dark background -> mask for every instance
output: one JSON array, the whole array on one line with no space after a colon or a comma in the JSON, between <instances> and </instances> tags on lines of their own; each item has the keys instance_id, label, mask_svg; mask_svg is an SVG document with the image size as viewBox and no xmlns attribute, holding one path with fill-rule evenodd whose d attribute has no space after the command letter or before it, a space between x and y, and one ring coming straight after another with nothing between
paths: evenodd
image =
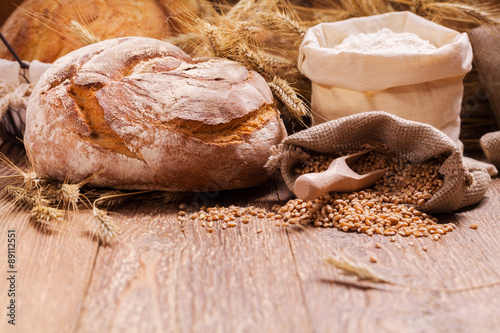
<instances>
[{"instance_id":1,"label":"dark background","mask_svg":"<svg viewBox=\"0 0 500 333\"><path fill-rule=\"evenodd\" d=\"M3 25L3 24L12 11L16 8L16 5L18 5L23 1L21 0L0 0L0 26Z\"/></svg>"}]
</instances>

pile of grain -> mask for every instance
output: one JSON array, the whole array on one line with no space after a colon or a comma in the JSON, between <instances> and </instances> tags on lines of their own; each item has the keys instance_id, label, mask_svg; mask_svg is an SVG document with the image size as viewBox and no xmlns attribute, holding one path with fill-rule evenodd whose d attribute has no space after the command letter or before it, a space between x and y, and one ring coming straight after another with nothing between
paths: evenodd
<instances>
[{"instance_id":1,"label":"pile of grain","mask_svg":"<svg viewBox=\"0 0 500 333\"><path fill-rule=\"evenodd\" d=\"M206 228L207 233L212 233L217 228L224 230L228 228L232 228L238 226L238 221L243 224L255 223L259 220L267 219L270 220L280 220L283 218L277 214L255 206L243 207L232 205L228 207L222 207L219 205L212 207L201 207L199 211L190 214L185 211L187 207L184 203L178 208L182 209L178 213L178 218L181 223L189 220L194 222L198 222L202 228ZM258 228L257 233L262 232L262 228Z\"/></svg>"},{"instance_id":2,"label":"pile of grain","mask_svg":"<svg viewBox=\"0 0 500 333\"><path fill-rule=\"evenodd\" d=\"M375 234L390 236L392 241L396 235L405 236L430 237L434 240L439 240L441 236L455 229L454 223L440 224L436 218L418 210L416 207L425 203L444 183L439 171L444 158L438 157L419 163L411 163L394 155L385 145L376 144L369 147L362 147L357 150L369 148L373 150L361 158L352 166L353 170L361 174L382 168L387 170L383 178L371 188L351 193L340 193L332 192L310 201L295 199L289 201L283 206L276 205L269 211L265 209L252 207L203 207L196 213L188 214L183 210L179 212L179 220L197 221L211 233L219 226L223 229L237 226L238 222L247 223L261 219L266 219L278 226L288 226L296 224L306 225L311 224L317 227L333 227L345 232L358 232L371 236ZM324 171L338 155L312 154L308 161L294 169L297 174ZM354 153L350 151L345 154Z\"/></svg>"}]
</instances>

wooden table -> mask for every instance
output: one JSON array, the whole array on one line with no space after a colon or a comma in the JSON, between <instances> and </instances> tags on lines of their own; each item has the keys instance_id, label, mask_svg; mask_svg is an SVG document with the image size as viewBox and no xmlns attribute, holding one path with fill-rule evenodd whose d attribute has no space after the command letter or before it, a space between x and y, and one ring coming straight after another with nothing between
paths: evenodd
<instances>
[{"instance_id":1,"label":"wooden table","mask_svg":"<svg viewBox=\"0 0 500 333\"><path fill-rule=\"evenodd\" d=\"M100 245L84 230L89 217L82 213L72 220L61 223L60 230L45 232L36 226L25 211L2 210L0 225L0 306L2 310L0 332L468 332L500 332L500 178L494 178L485 198L477 205L453 214L439 216L441 222L455 222L458 228L437 241L426 238L397 238L394 243L387 237L342 232L335 229L278 227L264 219L261 223L240 224L235 227L208 233L199 223L183 222L182 229L177 218L178 204L161 204L136 200L114 210L122 231L119 241L110 246ZM255 188L214 194L208 205L253 205L267 208L291 198L291 194L279 180L271 180ZM371 268L392 284L362 281L325 262L325 258L333 255L343 257ZM8 230L15 230L15 297L9 297L8 238ZM8 307L12 298L15 302L15 327L9 324ZM8 147L7 153L15 158L21 148ZM477 231L470 228L472 223L479 225ZM370 257L377 258L377 263L370 263Z\"/></svg>"}]
</instances>

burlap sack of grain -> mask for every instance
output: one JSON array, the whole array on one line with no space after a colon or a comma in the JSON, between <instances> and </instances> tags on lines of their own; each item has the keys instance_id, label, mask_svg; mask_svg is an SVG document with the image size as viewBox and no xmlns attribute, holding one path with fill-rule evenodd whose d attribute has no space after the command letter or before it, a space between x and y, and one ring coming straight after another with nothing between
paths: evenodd
<instances>
[{"instance_id":1,"label":"burlap sack of grain","mask_svg":"<svg viewBox=\"0 0 500 333\"><path fill-rule=\"evenodd\" d=\"M322 23L309 29L301 45L298 67L312 82L312 110L316 124L357 113L376 110L383 110L406 119L430 124L442 131L460 145L459 137L460 127L460 113L463 90L463 77L471 69L472 51L467 34L449 29L408 12L394 12L375 16L356 18L330 23ZM367 53L359 51L332 49L337 45L341 44L346 37L363 33L375 33L383 28L388 28L396 33L412 33L434 45L437 49L425 54L411 52L395 53L390 51Z\"/></svg>"},{"instance_id":2,"label":"burlap sack of grain","mask_svg":"<svg viewBox=\"0 0 500 333\"><path fill-rule=\"evenodd\" d=\"M498 126L500 128L500 27L480 27L474 29L469 32L470 39L474 53L474 61L480 76L482 86L484 86ZM489 161L499 166L500 164L500 131L486 134L481 138L480 142L484 152Z\"/></svg>"},{"instance_id":3,"label":"burlap sack of grain","mask_svg":"<svg viewBox=\"0 0 500 333\"><path fill-rule=\"evenodd\" d=\"M364 144L378 142L386 143L392 152L397 156L415 163L422 162L438 155L442 155L447 157L440 169L440 173L444 175L444 185L424 204L417 208L429 213L439 213L450 212L479 202L483 197L491 181L487 171L470 160L465 161L459 148L450 138L435 128L427 124L406 120L385 112L375 111L357 114L317 125L292 135L284 139L281 144L272 148L272 155L265 166L271 173L279 169L287 187L293 191L295 181L298 176L294 171L296 166L308 158L307 150L323 153L341 152L359 147Z\"/></svg>"}]
</instances>

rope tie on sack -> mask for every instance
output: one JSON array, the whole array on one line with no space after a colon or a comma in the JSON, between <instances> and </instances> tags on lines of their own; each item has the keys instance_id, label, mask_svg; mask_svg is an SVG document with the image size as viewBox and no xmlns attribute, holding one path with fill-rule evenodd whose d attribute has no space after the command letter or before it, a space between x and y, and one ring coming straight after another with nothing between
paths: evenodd
<instances>
[{"instance_id":1,"label":"rope tie on sack","mask_svg":"<svg viewBox=\"0 0 500 333\"><path fill-rule=\"evenodd\" d=\"M268 160L264 167L268 171L269 175L279 170L282 166L282 160L304 161L310 156L299 147L281 144L279 144L270 148L270 153L271 155Z\"/></svg>"}]
</instances>

